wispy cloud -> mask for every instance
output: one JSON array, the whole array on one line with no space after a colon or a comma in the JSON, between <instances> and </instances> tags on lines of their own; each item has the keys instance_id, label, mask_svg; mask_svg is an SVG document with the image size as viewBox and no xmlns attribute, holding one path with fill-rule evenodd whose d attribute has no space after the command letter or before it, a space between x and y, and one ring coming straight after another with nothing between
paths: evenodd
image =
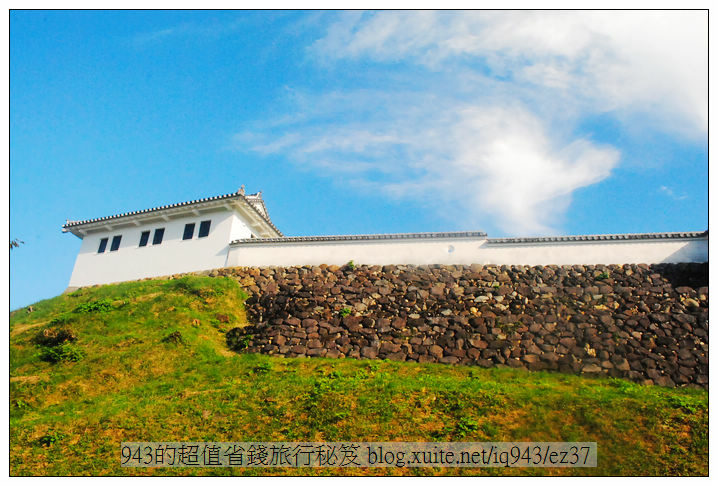
<instances>
[{"instance_id":1,"label":"wispy cloud","mask_svg":"<svg viewBox=\"0 0 718 486\"><path fill-rule=\"evenodd\" d=\"M138 33L132 37L131 42L135 47L141 47L169 40L173 38L187 37L202 38L211 40L215 40L227 35L237 32L242 26L246 24L247 19L241 18L235 18L231 20L218 20L202 23L184 22L168 27L148 32Z\"/></svg>"},{"instance_id":2,"label":"wispy cloud","mask_svg":"<svg viewBox=\"0 0 718 486\"><path fill-rule=\"evenodd\" d=\"M437 109L412 110L412 117L401 117L407 105L386 106L379 98L373 102L358 95L365 110L381 112L384 116L350 123L333 124L336 111L347 111L337 96L333 97L335 112L324 109L308 122L292 123L259 136L255 133L238 134L237 143L244 148L266 154L283 153L299 164L324 171L328 175L348 175L364 187L374 189L394 198L435 201L434 209L449 219L463 219L462 223L479 228L491 223L508 233L532 234L556 232L560 217L573 191L606 178L619 159L618 151L610 147L601 147L583 138L559 143L550 137L548 127L522 105L491 105L453 104ZM351 105L359 101L349 95L342 102Z\"/></svg>"},{"instance_id":3,"label":"wispy cloud","mask_svg":"<svg viewBox=\"0 0 718 486\"><path fill-rule=\"evenodd\" d=\"M661 190L659 191L672 199L673 199L678 201L687 199L689 197L686 195L678 195L670 188L666 186L661 186L659 190Z\"/></svg>"},{"instance_id":4,"label":"wispy cloud","mask_svg":"<svg viewBox=\"0 0 718 486\"><path fill-rule=\"evenodd\" d=\"M143 33L135 35L132 39L132 43L136 46L140 46L144 45L167 38L182 32L183 28L182 26L176 27L162 29L150 32Z\"/></svg>"},{"instance_id":5,"label":"wispy cloud","mask_svg":"<svg viewBox=\"0 0 718 486\"><path fill-rule=\"evenodd\" d=\"M673 120L670 129L703 133L707 130L707 18L705 12L663 12L657 11L619 12L406 12L352 13L330 26L327 34L313 45L313 52L325 60L368 58L378 62L409 60L438 70L477 60L485 63L491 73L513 84L529 85L556 90L596 111L645 111L661 116L663 123Z\"/></svg>"},{"instance_id":6,"label":"wispy cloud","mask_svg":"<svg viewBox=\"0 0 718 486\"><path fill-rule=\"evenodd\" d=\"M332 92L292 89L289 114L278 120L264 120L236 137L238 147L264 154L279 154L325 176L351 177L357 187L371 188L390 197L421 200L431 198L446 217L479 227L491 225L508 234L547 234L561 231L562 218L576 189L607 179L620 160L619 148L598 144L577 130L582 118L605 113L625 122L640 120L641 127L692 139L705 136L707 124L707 32L702 12L347 12L330 21L325 34L308 48L309 57L325 68L362 70L352 86L365 82L365 89L338 84Z\"/></svg>"}]
</instances>

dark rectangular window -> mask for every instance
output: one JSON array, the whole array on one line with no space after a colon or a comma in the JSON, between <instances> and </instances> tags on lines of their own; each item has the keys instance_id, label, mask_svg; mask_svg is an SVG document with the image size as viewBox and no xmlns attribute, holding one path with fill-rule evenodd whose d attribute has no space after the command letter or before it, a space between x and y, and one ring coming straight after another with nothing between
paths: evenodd
<instances>
[{"instance_id":1,"label":"dark rectangular window","mask_svg":"<svg viewBox=\"0 0 718 486\"><path fill-rule=\"evenodd\" d=\"M102 238L100 241L99 247L97 252L100 253L106 252L105 251L107 246L108 240L108 238Z\"/></svg>"},{"instance_id":2,"label":"dark rectangular window","mask_svg":"<svg viewBox=\"0 0 718 486\"><path fill-rule=\"evenodd\" d=\"M192 239L194 234L195 223L190 223L186 224L184 229L183 240L185 240Z\"/></svg>"},{"instance_id":3,"label":"dark rectangular window","mask_svg":"<svg viewBox=\"0 0 718 486\"><path fill-rule=\"evenodd\" d=\"M150 231L143 231L141 234L140 243L139 241L139 246L142 247L146 246L148 242L150 234Z\"/></svg>"},{"instance_id":4,"label":"dark rectangular window","mask_svg":"<svg viewBox=\"0 0 718 486\"><path fill-rule=\"evenodd\" d=\"M206 220L208 221L203 221L200 223L199 234L198 232L198 237L204 237L208 236L210 228L211 220Z\"/></svg>"},{"instance_id":5,"label":"dark rectangular window","mask_svg":"<svg viewBox=\"0 0 718 486\"><path fill-rule=\"evenodd\" d=\"M110 251L117 251L119 248L122 236L118 235L113 237L111 245Z\"/></svg>"},{"instance_id":6,"label":"dark rectangular window","mask_svg":"<svg viewBox=\"0 0 718 486\"><path fill-rule=\"evenodd\" d=\"M163 228L158 228L160 229L156 229L154 234L153 241L152 245L157 245L162 243L164 233L165 229Z\"/></svg>"}]
</instances>

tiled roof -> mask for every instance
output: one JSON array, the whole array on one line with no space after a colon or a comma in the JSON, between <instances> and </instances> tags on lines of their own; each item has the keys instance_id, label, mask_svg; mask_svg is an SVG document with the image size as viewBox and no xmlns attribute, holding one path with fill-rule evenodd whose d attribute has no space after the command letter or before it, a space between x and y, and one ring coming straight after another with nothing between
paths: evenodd
<instances>
[{"instance_id":1,"label":"tiled roof","mask_svg":"<svg viewBox=\"0 0 718 486\"><path fill-rule=\"evenodd\" d=\"M238 239L231 242L232 245L246 243L274 243L307 242L330 241L347 241L370 240L414 239L460 238L485 238L487 233L481 232L429 232L425 233L409 233L387 234L344 235L322 236L272 237L274 238L252 238Z\"/></svg>"},{"instance_id":2,"label":"tiled roof","mask_svg":"<svg viewBox=\"0 0 718 486\"><path fill-rule=\"evenodd\" d=\"M246 195L245 197L252 206L260 213L268 218L269 218L267 210L263 200L260 193L253 195Z\"/></svg>"},{"instance_id":3,"label":"tiled roof","mask_svg":"<svg viewBox=\"0 0 718 486\"><path fill-rule=\"evenodd\" d=\"M72 221L68 220L62 230L67 231L72 228L87 224L114 220L126 217L139 215L171 209L189 206L197 204L228 199L239 199L243 200L266 222L278 233L282 234L270 220L265 210L264 212L256 207L260 202L263 207L263 202L258 194L245 196L242 192L239 191L234 193L210 197L178 203L167 205L141 210L123 213L99 218L77 221Z\"/></svg>"},{"instance_id":4,"label":"tiled roof","mask_svg":"<svg viewBox=\"0 0 718 486\"><path fill-rule=\"evenodd\" d=\"M486 238L486 233L482 232L433 232L429 233L370 234L360 235L307 236L289 237L255 238L238 239L231 242L230 245L245 244L282 243L305 242L381 240L410 239L464 238ZM698 238L707 236L708 232L699 232L650 233L634 234L577 235L571 236L530 237L522 238L487 238L487 243L491 245L509 244L596 241L654 240L659 239L677 239Z\"/></svg>"},{"instance_id":5,"label":"tiled roof","mask_svg":"<svg viewBox=\"0 0 718 486\"><path fill-rule=\"evenodd\" d=\"M707 236L708 232L682 232L660 233L622 234L586 235L562 236L510 238L490 238L486 240L488 244L540 243L561 242L594 241L633 240L670 239L676 239L697 238Z\"/></svg>"}]
</instances>

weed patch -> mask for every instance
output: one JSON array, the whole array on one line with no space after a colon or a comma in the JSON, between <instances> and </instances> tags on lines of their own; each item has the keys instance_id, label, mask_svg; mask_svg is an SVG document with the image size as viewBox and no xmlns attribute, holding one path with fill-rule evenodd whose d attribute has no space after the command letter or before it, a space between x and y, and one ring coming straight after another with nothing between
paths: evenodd
<instances>
[{"instance_id":1,"label":"weed patch","mask_svg":"<svg viewBox=\"0 0 718 486\"><path fill-rule=\"evenodd\" d=\"M76 362L81 360L85 355L84 351L74 344L68 343L64 343L56 346L46 347L41 347L40 358L41 360L52 363L67 362Z\"/></svg>"},{"instance_id":2,"label":"weed patch","mask_svg":"<svg viewBox=\"0 0 718 486\"><path fill-rule=\"evenodd\" d=\"M102 299L104 300L93 301L79 304L74 310L75 313L104 313L113 310L112 302L106 299Z\"/></svg>"},{"instance_id":3,"label":"weed patch","mask_svg":"<svg viewBox=\"0 0 718 486\"><path fill-rule=\"evenodd\" d=\"M174 331L162 339L162 342L168 343L176 345L185 345L186 343L180 331Z\"/></svg>"},{"instance_id":4,"label":"weed patch","mask_svg":"<svg viewBox=\"0 0 718 486\"><path fill-rule=\"evenodd\" d=\"M59 442L66 437L66 435L55 431L44 435L37 440L38 444L45 447L49 447L54 445Z\"/></svg>"},{"instance_id":5,"label":"weed patch","mask_svg":"<svg viewBox=\"0 0 718 486\"><path fill-rule=\"evenodd\" d=\"M46 347L53 347L69 342L73 342L77 340L77 334L72 328L66 327L57 328L53 327L48 327L37 333L33 339L33 342L38 345Z\"/></svg>"}]
</instances>

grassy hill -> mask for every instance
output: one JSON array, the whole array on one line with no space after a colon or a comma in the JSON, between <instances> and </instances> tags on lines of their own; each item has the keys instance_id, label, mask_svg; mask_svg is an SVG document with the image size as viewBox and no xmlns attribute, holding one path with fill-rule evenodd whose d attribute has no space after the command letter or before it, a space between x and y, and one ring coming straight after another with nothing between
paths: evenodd
<instances>
[{"instance_id":1,"label":"grassy hill","mask_svg":"<svg viewBox=\"0 0 718 486\"><path fill-rule=\"evenodd\" d=\"M23 308L10 314L10 474L15 475L287 475L706 475L708 471L708 396L707 391L646 386L615 379L591 379L554 373L382 361L294 359L258 355L237 355L226 348L224 332L247 323L243 305L246 295L233 279L188 276L180 279L143 281L83 289L34 304L32 313ZM214 469L178 468L132 469L119 467L121 441L185 441L594 441L598 443L598 469L495 469Z\"/></svg>"}]
</instances>

